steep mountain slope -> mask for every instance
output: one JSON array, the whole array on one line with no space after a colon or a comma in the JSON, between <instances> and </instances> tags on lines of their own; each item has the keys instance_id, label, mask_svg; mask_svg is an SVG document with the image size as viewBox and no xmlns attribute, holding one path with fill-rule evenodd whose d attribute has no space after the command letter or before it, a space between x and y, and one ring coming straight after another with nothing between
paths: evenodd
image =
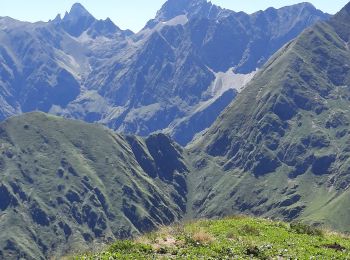
<instances>
[{"instance_id":1,"label":"steep mountain slope","mask_svg":"<svg viewBox=\"0 0 350 260\"><path fill-rule=\"evenodd\" d=\"M181 144L187 144L193 137L197 133L209 126L220 113L232 100L235 95L230 95L232 99L222 98L222 95L229 96L228 89L240 89L246 81L240 81L239 76L251 79L251 73L265 63L266 59L286 43L298 35L302 30L316 22L329 17L308 4L302 4L277 10L273 9L249 15L222 9L204 0L196 0L174 1L170 0L164 4L154 20L150 21L144 29L133 37L134 45L138 45L135 54L128 59L126 65L118 59L105 67L101 68L104 77L97 73L92 80L102 79L102 87L98 92L103 96L107 96L117 106L123 107L120 112L114 113L107 123L110 127L121 131L146 135L154 131L164 129ZM210 117L207 124L197 125L191 121L192 117L199 117L201 122ZM190 127L183 127L183 117L190 118L184 123ZM226 73L228 80L223 80L219 75Z\"/></svg>"},{"instance_id":2,"label":"steep mountain slope","mask_svg":"<svg viewBox=\"0 0 350 260\"><path fill-rule=\"evenodd\" d=\"M0 259L13 259L20 257L27 259L46 259L52 256L59 256L69 251L84 250L97 243L111 241L117 238L123 238L153 229L158 225L166 225L182 218L186 210L186 197L187 191L186 176L189 171L186 160L186 153L177 145L171 142L168 137L161 134L151 136L146 139L135 137L118 135L98 125L90 125L77 121L72 121L39 113L32 113L10 119L0 124Z\"/></svg>"},{"instance_id":3,"label":"steep mountain slope","mask_svg":"<svg viewBox=\"0 0 350 260\"><path fill-rule=\"evenodd\" d=\"M1 93L0 120L12 115L37 110L47 112L55 106L63 108L78 97L84 90L84 80L94 68L94 64L103 61L108 56L110 51L115 52L120 48L119 44L129 33L119 29L109 20L99 21L94 18L80 5L75 4L62 20L59 16L54 20L47 23L39 22L34 24L17 21L7 17L0 18L0 85Z\"/></svg>"},{"instance_id":4,"label":"steep mountain slope","mask_svg":"<svg viewBox=\"0 0 350 260\"><path fill-rule=\"evenodd\" d=\"M350 3L328 22L322 22L305 31L295 40L287 45L274 55L249 85L225 111L216 122L192 147L197 156L197 165L200 170L191 182L197 186L193 191L192 208L194 216L212 216L229 214L233 212L241 212L274 217L278 217L290 220L297 218L321 224L325 224L344 231L349 231L349 183L350 156L349 151L350 137L348 128L349 124L350 87L350 53L349 49ZM205 154L201 152L204 148Z\"/></svg>"},{"instance_id":5,"label":"steep mountain slope","mask_svg":"<svg viewBox=\"0 0 350 260\"><path fill-rule=\"evenodd\" d=\"M24 23L7 18L0 18L0 119L19 113L37 110L84 120L90 122L99 122L119 131L144 135L161 130L172 135L180 144L186 144L199 132L210 126L214 120L233 99L240 90L273 53L309 26L320 20L324 20L330 17L309 4L305 3L276 10L272 8L249 15L220 8L204 0L169 0L143 30L136 34L121 30L109 20L97 20L78 3L63 18L59 16L47 23Z\"/></svg>"}]
</instances>

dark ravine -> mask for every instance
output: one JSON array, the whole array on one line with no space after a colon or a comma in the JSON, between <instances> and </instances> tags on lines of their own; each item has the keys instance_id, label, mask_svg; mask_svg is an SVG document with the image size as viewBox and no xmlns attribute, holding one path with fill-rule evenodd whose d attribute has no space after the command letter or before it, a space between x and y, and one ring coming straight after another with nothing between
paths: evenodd
<instances>
[{"instance_id":1,"label":"dark ravine","mask_svg":"<svg viewBox=\"0 0 350 260\"><path fill-rule=\"evenodd\" d=\"M80 4L76 4L63 17L59 16L50 22L25 23L6 17L0 18L0 121L10 116L37 110L89 122L98 122L121 132L145 136L160 130L169 134L178 142L185 145L199 132L212 124L214 120L235 97L222 96L227 89L241 88L242 82L232 78L216 89L212 87L222 79L217 78L217 73L231 71L245 75L250 73L261 67L273 53L309 26L320 20L327 20L330 16L305 3L276 10L272 8L249 15L220 8L204 0L168 0L153 19L149 22L144 29L135 34L128 30L120 30L110 19L97 20ZM206 122L191 128L192 118L205 118Z\"/></svg>"}]
</instances>

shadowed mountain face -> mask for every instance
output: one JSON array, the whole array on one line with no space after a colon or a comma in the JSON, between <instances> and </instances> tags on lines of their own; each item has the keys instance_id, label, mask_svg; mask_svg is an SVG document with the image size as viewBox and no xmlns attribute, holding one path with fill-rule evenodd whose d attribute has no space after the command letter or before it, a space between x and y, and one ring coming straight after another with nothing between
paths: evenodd
<instances>
[{"instance_id":1,"label":"shadowed mountain face","mask_svg":"<svg viewBox=\"0 0 350 260\"><path fill-rule=\"evenodd\" d=\"M66 13L63 19L59 16L54 21L57 26L61 27L68 33L72 36L77 37L81 36L84 32L88 35L94 38L98 36L112 36L116 34L126 35L130 35L133 33L129 31L123 31L118 28L110 19L102 20L96 20L81 4L77 3L72 6L72 7L69 13Z\"/></svg>"},{"instance_id":2,"label":"shadowed mountain face","mask_svg":"<svg viewBox=\"0 0 350 260\"><path fill-rule=\"evenodd\" d=\"M65 15L62 21L57 20L58 24L61 24L64 29L71 35L77 37L81 35L82 33L90 28L94 22L96 22L95 18L88 12L85 9L82 5L78 4L74 4L72 7L70 12L65 14Z\"/></svg>"},{"instance_id":3,"label":"shadowed mountain face","mask_svg":"<svg viewBox=\"0 0 350 260\"><path fill-rule=\"evenodd\" d=\"M135 137L118 135L103 127L64 119L39 113L34 113L12 118L0 124L0 169L1 173L0 188L0 259L10 259L21 257L28 259L46 259L53 256L59 256L69 251L85 250L94 244L111 242L117 238L124 238L152 230L159 225L167 225L182 218L186 211L187 190L186 177L188 170L185 151L162 134L154 135L146 139Z\"/></svg>"},{"instance_id":4,"label":"shadowed mountain face","mask_svg":"<svg viewBox=\"0 0 350 260\"><path fill-rule=\"evenodd\" d=\"M225 111L214 124L191 148L198 154L197 164L201 170L192 183L200 183L195 190L192 208L196 216L213 216L231 214L235 212L249 213L292 220L297 218L315 223L324 224L345 231L349 231L349 178L350 156L349 151L350 137L349 133L350 77L350 58L349 43L350 9L348 5L328 22L321 22L303 32L298 38L284 47L272 57L235 101ZM204 189L209 192L196 192Z\"/></svg>"},{"instance_id":5,"label":"shadowed mountain face","mask_svg":"<svg viewBox=\"0 0 350 260\"><path fill-rule=\"evenodd\" d=\"M91 122L98 122L120 131L145 135L161 130L172 135L180 144L187 144L195 134L210 126L222 111L272 54L306 28L317 21L328 19L328 15L305 3L276 10L272 8L249 15L220 8L204 0L169 0L143 30L136 34L121 30L109 20L96 20L81 4L74 4L70 12L47 23L24 23L8 18L0 18L0 119L24 112L39 110ZM204 122L196 125L194 121Z\"/></svg>"},{"instance_id":6,"label":"shadowed mountain face","mask_svg":"<svg viewBox=\"0 0 350 260\"><path fill-rule=\"evenodd\" d=\"M10 18L0 18L0 40L1 44L0 51L0 89L1 93L0 118L3 119L14 114L36 110L48 112L55 106L63 108L79 97L84 89L83 81L91 72L93 64L104 58L99 51L101 50L107 55L104 49L110 43L118 50L118 45L129 33L118 28L109 20L103 21L95 20L82 6L75 4L69 14L68 12L62 20L59 15L55 20L45 23L41 22L34 24L16 21ZM106 40L103 42L96 40L102 37Z\"/></svg>"}]
</instances>

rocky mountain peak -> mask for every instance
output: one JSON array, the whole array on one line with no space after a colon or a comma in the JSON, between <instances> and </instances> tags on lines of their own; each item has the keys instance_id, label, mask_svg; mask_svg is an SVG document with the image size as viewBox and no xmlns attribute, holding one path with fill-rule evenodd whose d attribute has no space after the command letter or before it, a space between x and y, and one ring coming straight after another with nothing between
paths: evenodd
<instances>
[{"instance_id":1,"label":"rocky mountain peak","mask_svg":"<svg viewBox=\"0 0 350 260\"><path fill-rule=\"evenodd\" d=\"M301 3L295 5L295 6L300 8L302 9L307 8L312 9L316 9L316 7L312 4L308 2L303 2Z\"/></svg>"},{"instance_id":2,"label":"rocky mountain peak","mask_svg":"<svg viewBox=\"0 0 350 260\"><path fill-rule=\"evenodd\" d=\"M123 31L117 26L113 22L109 17L104 20L98 20L94 18L94 16L87 11L84 6L79 3L76 3L72 6L70 11L66 13L63 19L60 18L60 16L56 17L53 21L61 25L66 32L75 37L79 37L82 33L86 31L88 35L92 36L94 38L100 35L108 37L112 37L116 34L119 34L123 36L131 35L133 33L129 31Z\"/></svg>"},{"instance_id":3,"label":"rocky mountain peak","mask_svg":"<svg viewBox=\"0 0 350 260\"><path fill-rule=\"evenodd\" d=\"M206 0L168 0L157 13L157 17L168 19L168 20L179 15L182 15L188 13L191 8L196 7L200 7L200 6L208 4Z\"/></svg>"},{"instance_id":4,"label":"rocky mountain peak","mask_svg":"<svg viewBox=\"0 0 350 260\"><path fill-rule=\"evenodd\" d=\"M93 16L87 11L83 5L79 3L75 3L71 8L70 12L66 14L64 18L67 19L85 17L92 17L93 19Z\"/></svg>"},{"instance_id":5,"label":"rocky mountain peak","mask_svg":"<svg viewBox=\"0 0 350 260\"><path fill-rule=\"evenodd\" d=\"M75 37L79 36L93 24L96 20L81 4L77 3L72 6L70 12L66 12L61 24L65 31L66 31L71 35Z\"/></svg>"},{"instance_id":6,"label":"rocky mountain peak","mask_svg":"<svg viewBox=\"0 0 350 260\"><path fill-rule=\"evenodd\" d=\"M56 15L58 16L54 17L56 18L52 20L54 23L58 23L62 21L61 15L59 14Z\"/></svg>"},{"instance_id":7,"label":"rocky mountain peak","mask_svg":"<svg viewBox=\"0 0 350 260\"><path fill-rule=\"evenodd\" d=\"M350 12L350 1L342 10L344 11L345 9L349 14Z\"/></svg>"},{"instance_id":8,"label":"rocky mountain peak","mask_svg":"<svg viewBox=\"0 0 350 260\"><path fill-rule=\"evenodd\" d=\"M330 23L335 29L338 34L344 41L348 42L350 39L350 1L348 4L335 15L334 16L330 21Z\"/></svg>"},{"instance_id":9,"label":"rocky mountain peak","mask_svg":"<svg viewBox=\"0 0 350 260\"><path fill-rule=\"evenodd\" d=\"M340 19L344 21L342 22L346 22L350 23L350 1L346 6L341 9L334 17L335 20L339 20ZM347 18L347 21L343 20L346 18Z\"/></svg>"},{"instance_id":10,"label":"rocky mountain peak","mask_svg":"<svg viewBox=\"0 0 350 260\"><path fill-rule=\"evenodd\" d=\"M213 11L217 11L217 9L221 9L206 0L168 0L157 13L155 18L148 23L146 27L152 27L156 24L160 22L168 21L178 16L182 15L186 15L191 17L196 16L209 16Z\"/></svg>"}]
</instances>

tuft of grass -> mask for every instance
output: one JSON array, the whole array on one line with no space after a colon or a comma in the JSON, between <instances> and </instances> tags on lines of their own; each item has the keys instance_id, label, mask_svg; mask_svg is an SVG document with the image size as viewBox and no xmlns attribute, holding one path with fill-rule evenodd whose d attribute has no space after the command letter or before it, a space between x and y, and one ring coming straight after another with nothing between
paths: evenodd
<instances>
[{"instance_id":1,"label":"tuft of grass","mask_svg":"<svg viewBox=\"0 0 350 260\"><path fill-rule=\"evenodd\" d=\"M243 225L239 230L240 234L243 235L255 236L259 236L260 233L259 232L258 228L255 227L251 225L247 224L245 225Z\"/></svg>"},{"instance_id":2,"label":"tuft of grass","mask_svg":"<svg viewBox=\"0 0 350 260\"><path fill-rule=\"evenodd\" d=\"M226 233L226 238L231 239L236 239L236 235L234 231L230 230Z\"/></svg>"},{"instance_id":3,"label":"tuft of grass","mask_svg":"<svg viewBox=\"0 0 350 260\"><path fill-rule=\"evenodd\" d=\"M292 230L299 234L304 234L316 236L323 236L324 234L323 230L320 229L313 226L312 226L298 222L292 222L290 225L291 230Z\"/></svg>"},{"instance_id":4,"label":"tuft of grass","mask_svg":"<svg viewBox=\"0 0 350 260\"><path fill-rule=\"evenodd\" d=\"M214 241L214 237L205 231L203 230L199 230L199 231L193 234L192 237L195 242L201 245L204 245L212 243Z\"/></svg>"}]
</instances>

